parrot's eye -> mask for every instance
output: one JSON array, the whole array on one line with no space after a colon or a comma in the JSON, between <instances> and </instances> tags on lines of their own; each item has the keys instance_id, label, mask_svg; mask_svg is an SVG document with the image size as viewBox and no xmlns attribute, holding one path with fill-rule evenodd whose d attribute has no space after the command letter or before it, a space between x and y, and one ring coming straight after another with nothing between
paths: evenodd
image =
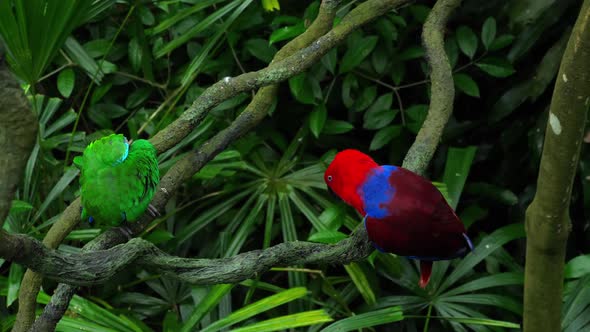
<instances>
[{"instance_id":1,"label":"parrot's eye","mask_svg":"<svg viewBox=\"0 0 590 332\"><path fill-rule=\"evenodd\" d=\"M328 181L332 181L333 178L330 174L327 178Z\"/></svg>"}]
</instances>

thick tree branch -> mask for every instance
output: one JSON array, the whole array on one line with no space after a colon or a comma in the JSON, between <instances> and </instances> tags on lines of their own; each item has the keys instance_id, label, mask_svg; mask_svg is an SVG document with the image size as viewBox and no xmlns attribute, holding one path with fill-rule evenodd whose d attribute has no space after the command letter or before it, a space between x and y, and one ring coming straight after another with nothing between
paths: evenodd
<instances>
[{"instance_id":1,"label":"thick tree branch","mask_svg":"<svg viewBox=\"0 0 590 332\"><path fill-rule=\"evenodd\" d=\"M13 197L25 169L28 158L34 146L37 135L37 121L30 108L30 104L16 80L5 65L2 59L3 55L0 49L0 155L3 155L0 159L0 230L10 210Z\"/></svg>"},{"instance_id":2,"label":"thick tree branch","mask_svg":"<svg viewBox=\"0 0 590 332\"><path fill-rule=\"evenodd\" d=\"M163 252L150 242L139 238L135 238L126 243L105 250L87 251L77 254L67 254L45 247L41 242L24 235L15 235L8 237L8 241L0 246L8 246L19 249L10 259L14 262L27 266L33 270L42 271L44 276L60 282L78 286L104 283L131 263L192 284L213 284L238 282L267 271L274 266L309 264L343 264L366 258L373 250L366 238L366 234L363 228L359 228L352 236L334 245L299 241L283 243L263 250L254 250L228 258L216 259L194 259L171 256Z\"/></svg>"},{"instance_id":3,"label":"thick tree branch","mask_svg":"<svg viewBox=\"0 0 590 332\"><path fill-rule=\"evenodd\" d=\"M413 144L405 158L403 163L405 167L423 175L435 152L442 135L445 126L452 112L455 92L452 71L444 46L444 32L446 28L446 23L454 9L460 5L461 0L438 0L434 6L423 27L422 39L426 54L431 70L431 97L428 114Z\"/></svg>"},{"instance_id":4,"label":"thick tree branch","mask_svg":"<svg viewBox=\"0 0 590 332\"><path fill-rule=\"evenodd\" d=\"M572 185L577 168L580 150L587 114L590 104L590 0L586 0L583 4L562 59L551 103L537 185L537 191L533 201L526 211L526 224L527 240L525 274L524 313L524 332L560 331L564 263L567 239L571 228L569 209Z\"/></svg>"},{"instance_id":5,"label":"thick tree branch","mask_svg":"<svg viewBox=\"0 0 590 332\"><path fill-rule=\"evenodd\" d=\"M3 50L0 49L0 155L3 155L0 159L0 230L8 214L15 191L25 170L27 161L34 146L37 135L38 126L36 117L31 113L30 104L16 80L9 71L2 60Z\"/></svg>"}]
</instances>

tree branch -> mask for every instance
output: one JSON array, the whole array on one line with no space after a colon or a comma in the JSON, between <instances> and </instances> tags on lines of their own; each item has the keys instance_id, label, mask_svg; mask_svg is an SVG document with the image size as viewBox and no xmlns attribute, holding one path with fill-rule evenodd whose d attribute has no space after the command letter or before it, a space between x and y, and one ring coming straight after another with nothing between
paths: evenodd
<instances>
[{"instance_id":1,"label":"tree branch","mask_svg":"<svg viewBox=\"0 0 590 332\"><path fill-rule=\"evenodd\" d=\"M0 230L10 210L13 197L25 169L28 158L34 146L37 135L37 119L31 111L29 102L16 80L5 65L0 51L0 153L2 157L0 161Z\"/></svg>"},{"instance_id":2,"label":"tree branch","mask_svg":"<svg viewBox=\"0 0 590 332\"><path fill-rule=\"evenodd\" d=\"M27 161L34 146L37 135L38 126L36 118L31 111L29 102L17 82L4 64L2 58L4 50L0 50L0 154L4 157L0 158L0 230L10 210L13 197L25 169ZM34 306L31 311L34 316Z\"/></svg>"},{"instance_id":3,"label":"tree branch","mask_svg":"<svg viewBox=\"0 0 590 332\"><path fill-rule=\"evenodd\" d=\"M423 27L422 39L426 54L431 70L430 78L431 86L431 97L428 114L413 144L407 154L403 162L403 166L419 174L423 174L435 152L442 135L445 126L452 112L455 92L452 71L444 46L444 33L448 19L453 10L460 5L461 0L438 0L434 6Z\"/></svg>"},{"instance_id":4,"label":"tree branch","mask_svg":"<svg viewBox=\"0 0 590 332\"><path fill-rule=\"evenodd\" d=\"M526 213L526 226L527 240L525 274L524 309L524 332L560 331L564 264L567 240L571 227L569 208L572 185L577 168L580 150L587 114L590 104L590 0L585 0L583 4L563 56L552 98L539 171L536 194Z\"/></svg>"},{"instance_id":5,"label":"tree branch","mask_svg":"<svg viewBox=\"0 0 590 332\"><path fill-rule=\"evenodd\" d=\"M78 286L85 286L104 283L131 263L192 284L208 284L233 283L248 279L267 271L274 266L309 264L344 264L365 258L374 250L367 240L365 229L361 227L350 237L335 244L324 244L299 241L283 243L266 249L249 251L229 258L213 259L194 259L171 256L162 251L150 242L137 237L124 244L120 244L108 249L69 254L50 249L35 239L24 235L11 235L6 242L0 244L0 248L7 246L19 249L9 260L27 266L34 271L42 271L44 276L62 283Z\"/></svg>"}]
</instances>

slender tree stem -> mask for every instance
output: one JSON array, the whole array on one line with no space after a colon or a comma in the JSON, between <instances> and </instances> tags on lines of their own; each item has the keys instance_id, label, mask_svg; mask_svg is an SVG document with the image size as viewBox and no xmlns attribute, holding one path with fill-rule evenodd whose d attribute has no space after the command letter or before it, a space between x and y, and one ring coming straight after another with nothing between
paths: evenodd
<instances>
[{"instance_id":1,"label":"slender tree stem","mask_svg":"<svg viewBox=\"0 0 590 332\"><path fill-rule=\"evenodd\" d=\"M569 212L571 191L578 164L580 150L590 99L590 0L585 0L582 7L564 53L552 97L538 177L536 194L526 213L526 228L527 238L524 297L524 332L557 332L561 330L561 314L564 264L567 240L571 227Z\"/></svg>"}]
</instances>

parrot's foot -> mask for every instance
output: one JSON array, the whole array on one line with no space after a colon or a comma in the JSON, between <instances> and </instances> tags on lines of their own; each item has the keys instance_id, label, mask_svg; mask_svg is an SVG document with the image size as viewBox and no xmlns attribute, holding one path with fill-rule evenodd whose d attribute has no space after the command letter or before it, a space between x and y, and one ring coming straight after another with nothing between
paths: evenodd
<instances>
[{"instance_id":1,"label":"parrot's foot","mask_svg":"<svg viewBox=\"0 0 590 332\"><path fill-rule=\"evenodd\" d=\"M157 217L161 216L160 212L158 211L156 207L151 204L149 204L148 209L147 208L148 212L153 216L151 217Z\"/></svg>"},{"instance_id":2,"label":"parrot's foot","mask_svg":"<svg viewBox=\"0 0 590 332\"><path fill-rule=\"evenodd\" d=\"M133 232L126 226L124 225L119 227L122 233L126 236L128 240L131 240L133 237Z\"/></svg>"}]
</instances>

